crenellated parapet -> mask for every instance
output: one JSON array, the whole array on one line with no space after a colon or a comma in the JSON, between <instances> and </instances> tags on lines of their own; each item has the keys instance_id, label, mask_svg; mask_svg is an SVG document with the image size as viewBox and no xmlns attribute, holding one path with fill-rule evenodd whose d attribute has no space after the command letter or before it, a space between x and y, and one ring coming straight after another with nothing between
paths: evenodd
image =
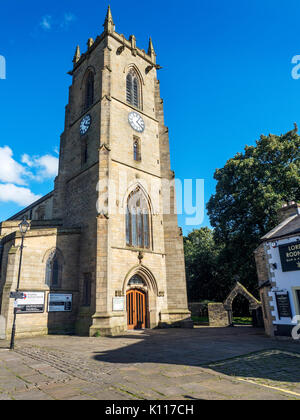
<instances>
[{"instance_id":1,"label":"crenellated parapet","mask_svg":"<svg viewBox=\"0 0 300 420\"><path fill-rule=\"evenodd\" d=\"M73 60L73 70L67 74L73 75L73 73L89 56L96 47L108 36L112 37L120 43L117 53L120 55L127 49L131 50L132 56L140 56L145 60L149 62L149 71L153 68L160 69L162 68L156 64L156 55L153 44L152 38L150 36L147 54L144 49L138 48L136 38L134 35L130 35L128 41L125 36L116 32L115 29L115 25L113 20L110 5L108 9L104 24L104 30L101 35L97 36L94 41L93 38L89 38L87 44L88 49L85 53L81 54L79 46L77 46Z\"/></svg>"}]
</instances>

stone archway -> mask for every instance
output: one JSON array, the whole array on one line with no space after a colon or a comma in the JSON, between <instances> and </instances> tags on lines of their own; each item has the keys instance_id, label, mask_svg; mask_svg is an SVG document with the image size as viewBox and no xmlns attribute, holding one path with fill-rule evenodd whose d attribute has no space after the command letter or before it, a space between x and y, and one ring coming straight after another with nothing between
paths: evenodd
<instances>
[{"instance_id":1,"label":"stone archway","mask_svg":"<svg viewBox=\"0 0 300 420\"><path fill-rule=\"evenodd\" d=\"M127 275L123 284L123 291L122 289L123 296L127 297L128 293L132 290L136 290L141 292L145 294L145 304L147 313L146 328L155 328L159 322L159 318L157 310L157 306L158 290L157 283L155 278L151 271L145 266L141 264L133 268ZM143 281L139 284L131 281L135 278L139 278Z\"/></svg>"},{"instance_id":2,"label":"stone archway","mask_svg":"<svg viewBox=\"0 0 300 420\"><path fill-rule=\"evenodd\" d=\"M228 313L229 324L233 326L233 302L235 298L239 295L243 296L249 303L249 310L251 314L252 312L254 322L259 316L257 312L261 310L262 305L261 302L256 299L241 283L237 282L235 286L226 299L223 304L225 309Z\"/></svg>"},{"instance_id":3,"label":"stone archway","mask_svg":"<svg viewBox=\"0 0 300 420\"><path fill-rule=\"evenodd\" d=\"M233 326L233 309L232 307L234 299L239 295L241 295L248 300L249 304L249 309L252 314L253 322L253 326L259 327L263 327L262 308L261 302L256 299L241 283L237 282L235 286L230 293L224 302L225 303L212 303L208 305L209 317L209 322L210 326L219 327Z\"/></svg>"}]
</instances>

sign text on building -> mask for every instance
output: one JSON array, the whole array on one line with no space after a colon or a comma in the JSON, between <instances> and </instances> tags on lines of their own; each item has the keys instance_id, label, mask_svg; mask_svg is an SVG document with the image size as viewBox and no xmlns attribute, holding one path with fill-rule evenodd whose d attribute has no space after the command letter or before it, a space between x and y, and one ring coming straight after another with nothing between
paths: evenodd
<instances>
[{"instance_id":1,"label":"sign text on building","mask_svg":"<svg viewBox=\"0 0 300 420\"><path fill-rule=\"evenodd\" d=\"M292 243L279 246L279 249L282 267L282 271L285 272L295 271L300 270L300 242L294 242L296 243Z\"/></svg>"}]
</instances>

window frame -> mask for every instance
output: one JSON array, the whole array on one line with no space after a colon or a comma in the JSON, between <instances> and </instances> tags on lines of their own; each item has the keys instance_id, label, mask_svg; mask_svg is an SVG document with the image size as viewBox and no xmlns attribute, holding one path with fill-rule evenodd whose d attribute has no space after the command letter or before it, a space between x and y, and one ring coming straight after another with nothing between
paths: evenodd
<instances>
[{"instance_id":1,"label":"window frame","mask_svg":"<svg viewBox=\"0 0 300 420\"><path fill-rule=\"evenodd\" d=\"M62 285L62 281L63 263L62 259L59 254L58 250L53 250L50 254L47 259L45 273L45 284L51 289L61 289ZM54 267L57 277L57 282L53 283L54 273ZM56 265L56 267L53 266Z\"/></svg>"},{"instance_id":2,"label":"window frame","mask_svg":"<svg viewBox=\"0 0 300 420\"><path fill-rule=\"evenodd\" d=\"M128 70L126 77L126 103L131 106L137 109L142 110L142 98L141 81L139 76L136 70L133 67Z\"/></svg>"},{"instance_id":3,"label":"window frame","mask_svg":"<svg viewBox=\"0 0 300 420\"><path fill-rule=\"evenodd\" d=\"M135 136L133 136L133 158L135 162L140 162L142 161L141 150L141 140L139 137Z\"/></svg>"},{"instance_id":4,"label":"window frame","mask_svg":"<svg viewBox=\"0 0 300 420\"><path fill-rule=\"evenodd\" d=\"M151 237L152 239L151 230L151 214L149 202L147 198L139 187L132 191L129 195L127 199L126 208L126 244L128 247L140 249L151 249ZM136 201L136 205L132 207L132 211L130 211L130 202L136 194L138 195ZM140 204L142 200L143 205Z\"/></svg>"},{"instance_id":5,"label":"window frame","mask_svg":"<svg viewBox=\"0 0 300 420\"><path fill-rule=\"evenodd\" d=\"M88 163L89 155L88 139L89 139L88 135L87 135L81 138L81 168L86 167L84 166Z\"/></svg>"},{"instance_id":6,"label":"window frame","mask_svg":"<svg viewBox=\"0 0 300 420\"><path fill-rule=\"evenodd\" d=\"M95 97L95 75L93 71L89 70L85 76L84 89L84 103L83 110L86 111L92 106L93 106Z\"/></svg>"},{"instance_id":7,"label":"window frame","mask_svg":"<svg viewBox=\"0 0 300 420\"><path fill-rule=\"evenodd\" d=\"M83 285L82 296L82 307L90 307L92 303L92 274L90 273L84 273Z\"/></svg>"}]
</instances>

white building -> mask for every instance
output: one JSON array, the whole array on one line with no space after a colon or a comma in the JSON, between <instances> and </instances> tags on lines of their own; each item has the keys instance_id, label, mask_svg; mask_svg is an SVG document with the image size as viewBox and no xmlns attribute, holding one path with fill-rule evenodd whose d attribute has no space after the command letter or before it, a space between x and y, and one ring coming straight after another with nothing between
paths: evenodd
<instances>
[{"instance_id":1,"label":"white building","mask_svg":"<svg viewBox=\"0 0 300 420\"><path fill-rule=\"evenodd\" d=\"M278 226L267 234L262 239L262 243L255 252L261 299L263 304L263 312L266 331L268 335L274 336L292 336L292 331L297 332L295 326L300 323L300 204L291 202L280 209L279 214L281 222Z\"/></svg>"}]
</instances>

